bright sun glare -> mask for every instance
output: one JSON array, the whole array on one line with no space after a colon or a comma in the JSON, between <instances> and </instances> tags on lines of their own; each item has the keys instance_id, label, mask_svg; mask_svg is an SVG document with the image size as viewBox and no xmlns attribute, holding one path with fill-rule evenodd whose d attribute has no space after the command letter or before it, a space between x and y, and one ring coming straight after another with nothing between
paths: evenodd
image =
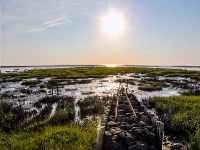
<instances>
[{"instance_id":1,"label":"bright sun glare","mask_svg":"<svg viewBox=\"0 0 200 150\"><path fill-rule=\"evenodd\" d=\"M122 30L123 26L123 20L121 16L121 14L113 13L115 12L110 12L110 14L108 14L104 19L104 23L103 21L105 31L106 33L111 35L115 36Z\"/></svg>"}]
</instances>

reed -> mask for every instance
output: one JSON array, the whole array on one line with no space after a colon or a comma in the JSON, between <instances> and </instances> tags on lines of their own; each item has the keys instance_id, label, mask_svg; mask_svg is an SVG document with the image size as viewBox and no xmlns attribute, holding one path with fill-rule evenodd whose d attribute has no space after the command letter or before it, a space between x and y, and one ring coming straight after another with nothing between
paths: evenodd
<instances>
[{"instance_id":1,"label":"reed","mask_svg":"<svg viewBox=\"0 0 200 150\"><path fill-rule=\"evenodd\" d=\"M182 134L186 139L190 141L190 144L194 147L200 147L200 131L199 133L200 128L199 123L200 125L200 96L174 96L170 97L156 97L150 98L149 102L150 104L151 105L155 107L162 120L165 124L165 128L167 132L173 133Z\"/></svg>"}]
</instances>

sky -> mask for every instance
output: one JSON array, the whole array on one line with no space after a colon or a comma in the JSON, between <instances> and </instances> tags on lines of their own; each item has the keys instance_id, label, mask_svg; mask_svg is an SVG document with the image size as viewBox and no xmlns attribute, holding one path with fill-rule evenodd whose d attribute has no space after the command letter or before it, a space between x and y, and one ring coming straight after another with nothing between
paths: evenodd
<instances>
[{"instance_id":1,"label":"sky","mask_svg":"<svg viewBox=\"0 0 200 150\"><path fill-rule=\"evenodd\" d=\"M69 65L110 64L148 65L191 65L200 66L200 0L1 0L1 47L0 60L1 66L34 65ZM111 11L121 15L123 22L123 27L118 34L114 36L106 33L103 25L104 19Z\"/></svg>"}]
</instances>

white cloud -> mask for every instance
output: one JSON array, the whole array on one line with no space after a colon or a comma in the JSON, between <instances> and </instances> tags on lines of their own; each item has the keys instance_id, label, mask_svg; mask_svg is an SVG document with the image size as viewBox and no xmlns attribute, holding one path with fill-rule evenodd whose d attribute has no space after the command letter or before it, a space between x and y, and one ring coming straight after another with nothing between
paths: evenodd
<instances>
[{"instance_id":1,"label":"white cloud","mask_svg":"<svg viewBox=\"0 0 200 150\"><path fill-rule=\"evenodd\" d=\"M25 31L19 34L22 34L36 32L43 31L49 28L55 27L63 24L68 23L71 21L66 19L68 18L64 17L61 17L63 18L59 18L52 20L48 21L40 25L29 30Z\"/></svg>"},{"instance_id":2,"label":"white cloud","mask_svg":"<svg viewBox=\"0 0 200 150\"><path fill-rule=\"evenodd\" d=\"M96 10L96 8L101 8L101 4L105 3L105 1L81 0L75 0L77 1L71 0L58 0L60 1L54 0L43 1L37 0L28 0L30 1L22 0L6 0L2 2L2 13L1 17L2 33L2 37L6 37L18 34L36 32L45 30L48 28L57 27L55 26L63 25L70 22L69 20L72 20L81 14L88 14L88 13L92 15ZM22 31L21 27L25 27Z\"/></svg>"}]
</instances>

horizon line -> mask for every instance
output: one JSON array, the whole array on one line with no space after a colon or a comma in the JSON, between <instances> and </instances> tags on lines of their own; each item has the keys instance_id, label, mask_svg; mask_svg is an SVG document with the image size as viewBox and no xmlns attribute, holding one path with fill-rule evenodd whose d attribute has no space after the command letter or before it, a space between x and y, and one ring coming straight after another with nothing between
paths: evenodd
<instances>
[{"instance_id":1,"label":"horizon line","mask_svg":"<svg viewBox=\"0 0 200 150\"><path fill-rule=\"evenodd\" d=\"M200 67L200 66L196 65L148 65L132 64L71 64L69 65L6 65L0 66L0 68L13 67L52 67L67 66L101 66L112 65L116 65L116 67L121 66L143 66L158 67Z\"/></svg>"}]
</instances>

